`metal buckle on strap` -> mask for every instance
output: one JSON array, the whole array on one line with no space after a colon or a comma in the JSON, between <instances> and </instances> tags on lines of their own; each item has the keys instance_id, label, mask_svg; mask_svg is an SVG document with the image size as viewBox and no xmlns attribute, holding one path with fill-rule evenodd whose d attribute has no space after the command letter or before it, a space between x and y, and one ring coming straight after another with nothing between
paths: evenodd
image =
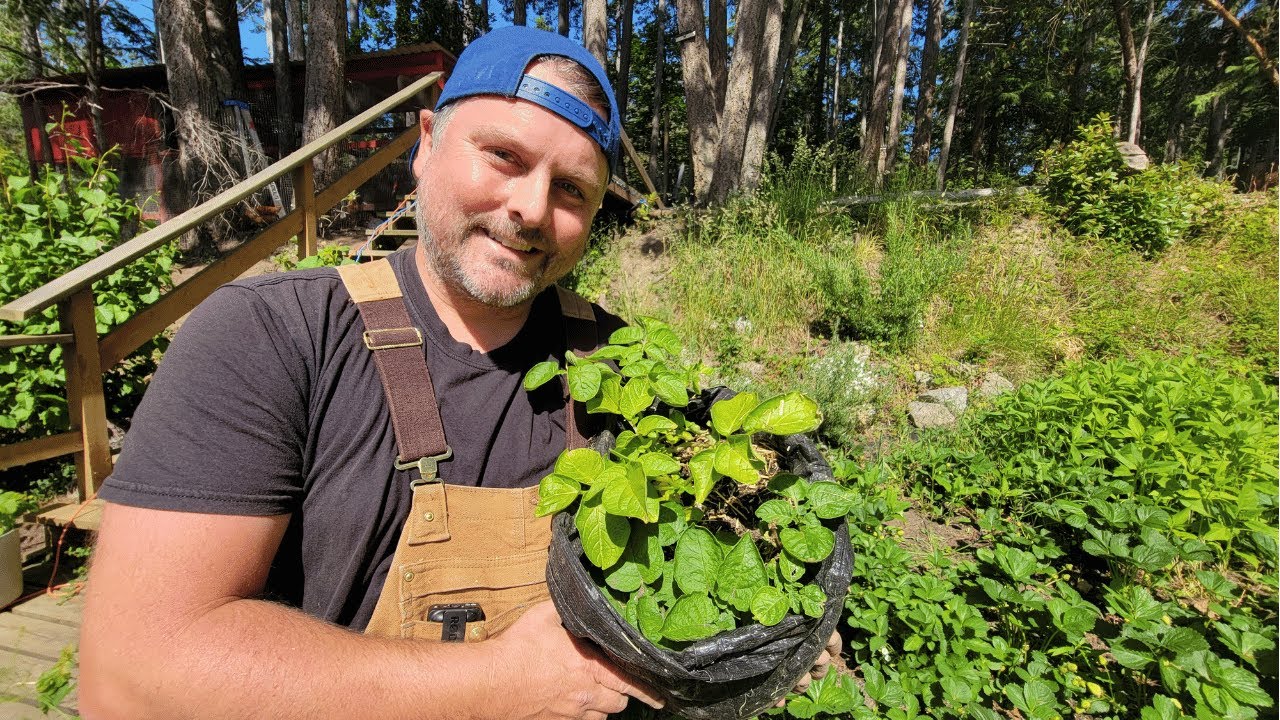
<instances>
[{"instance_id":1,"label":"metal buckle on strap","mask_svg":"<svg viewBox=\"0 0 1280 720\"><path fill-rule=\"evenodd\" d=\"M411 487L440 481L438 477L438 463L450 459L452 455L451 447L446 446L445 452L439 455L429 456L402 463L398 457L394 465L397 470L408 470L416 467L420 473L420 477L411 482Z\"/></svg>"},{"instance_id":2,"label":"metal buckle on strap","mask_svg":"<svg viewBox=\"0 0 1280 720\"><path fill-rule=\"evenodd\" d=\"M362 335L364 344L371 351L419 346L423 344L423 337L421 331L416 327L403 327L401 328L388 328L365 330ZM411 331L416 339L412 341L408 341L377 343L375 334L390 333L397 333L404 331Z\"/></svg>"}]
</instances>

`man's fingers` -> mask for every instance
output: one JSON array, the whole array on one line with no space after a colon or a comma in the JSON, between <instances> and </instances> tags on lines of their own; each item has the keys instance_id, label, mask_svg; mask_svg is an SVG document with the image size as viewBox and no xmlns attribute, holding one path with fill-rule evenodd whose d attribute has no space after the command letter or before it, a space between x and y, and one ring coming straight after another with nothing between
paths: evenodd
<instances>
[{"instance_id":1,"label":"man's fingers","mask_svg":"<svg viewBox=\"0 0 1280 720\"><path fill-rule=\"evenodd\" d=\"M627 696L633 697L656 709L660 709L665 705L665 701L653 690L629 678L605 662L597 663L598 670L596 679L598 683L607 688Z\"/></svg>"},{"instance_id":2,"label":"man's fingers","mask_svg":"<svg viewBox=\"0 0 1280 720\"><path fill-rule=\"evenodd\" d=\"M807 673L799 679L793 689L793 692L802 693L807 690L812 681L813 677L810 673Z\"/></svg>"},{"instance_id":3,"label":"man's fingers","mask_svg":"<svg viewBox=\"0 0 1280 720\"><path fill-rule=\"evenodd\" d=\"M832 655L825 649L815 662L815 665L810 674L816 679L824 677L828 672L832 659Z\"/></svg>"},{"instance_id":4,"label":"man's fingers","mask_svg":"<svg viewBox=\"0 0 1280 720\"><path fill-rule=\"evenodd\" d=\"M838 631L834 631L826 646L826 650L833 656L839 655L842 648L842 640Z\"/></svg>"}]
</instances>

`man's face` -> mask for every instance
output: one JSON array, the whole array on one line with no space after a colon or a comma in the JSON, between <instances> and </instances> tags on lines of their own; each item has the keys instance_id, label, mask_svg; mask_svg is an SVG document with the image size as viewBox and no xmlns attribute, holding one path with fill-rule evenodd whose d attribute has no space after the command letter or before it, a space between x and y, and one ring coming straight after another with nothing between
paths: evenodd
<instances>
[{"instance_id":1,"label":"man's face","mask_svg":"<svg viewBox=\"0 0 1280 720\"><path fill-rule=\"evenodd\" d=\"M459 101L443 131L423 130L422 145L424 160L419 181L418 221L428 265L440 280L489 306L510 307L524 303L570 271L583 254L594 214L603 200L608 174L603 152L585 133L554 113L526 101L494 97L478 97ZM535 66L528 73L558 85L555 73L540 74Z\"/></svg>"}]
</instances>

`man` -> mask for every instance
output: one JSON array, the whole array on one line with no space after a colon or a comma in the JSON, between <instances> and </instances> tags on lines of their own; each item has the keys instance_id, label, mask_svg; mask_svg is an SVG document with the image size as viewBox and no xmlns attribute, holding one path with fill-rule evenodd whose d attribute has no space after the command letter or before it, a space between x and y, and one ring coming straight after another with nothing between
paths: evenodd
<instances>
[{"instance_id":1,"label":"man","mask_svg":"<svg viewBox=\"0 0 1280 720\"><path fill-rule=\"evenodd\" d=\"M175 339L136 416L119 463L100 494L106 501L88 589L81 645L81 708L86 718L600 718L623 709L632 696L657 708L662 702L564 631L541 581L550 525L531 516L537 483L566 445L581 445L588 429L560 390L549 386L528 394L519 385L524 371L538 361L563 357L566 345L587 350L620 321L551 285L579 261L618 152L620 120L604 71L582 48L554 34L508 27L477 39L461 56L434 113L423 111L418 157L420 243L384 262L263 277L226 285L194 312Z\"/></svg>"}]
</instances>

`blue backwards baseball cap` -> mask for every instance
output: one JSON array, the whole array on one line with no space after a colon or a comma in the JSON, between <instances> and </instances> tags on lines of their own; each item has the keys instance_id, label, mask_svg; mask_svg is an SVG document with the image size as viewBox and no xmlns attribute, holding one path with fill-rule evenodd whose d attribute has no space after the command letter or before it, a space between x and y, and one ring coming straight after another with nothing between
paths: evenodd
<instances>
[{"instance_id":1,"label":"blue backwards baseball cap","mask_svg":"<svg viewBox=\"0 0 1280 720\"><path fill-rule=\"evenodd\" d=\"M491 95L527 100L556 113L586 132L604 152L611 172L615 170L620 156L621 128L615 96L603 67L585 48L558 34L523 26L511 26L497 29L479 37L469 44L458 58L435 108L436 112L450 103L470 96ZM546 55L564 56L587 69L601 86L609 103L609 116L607 120L576 96L544 80L526 75L525 70L533 59Z\"/></svg>"}]
</instances>

